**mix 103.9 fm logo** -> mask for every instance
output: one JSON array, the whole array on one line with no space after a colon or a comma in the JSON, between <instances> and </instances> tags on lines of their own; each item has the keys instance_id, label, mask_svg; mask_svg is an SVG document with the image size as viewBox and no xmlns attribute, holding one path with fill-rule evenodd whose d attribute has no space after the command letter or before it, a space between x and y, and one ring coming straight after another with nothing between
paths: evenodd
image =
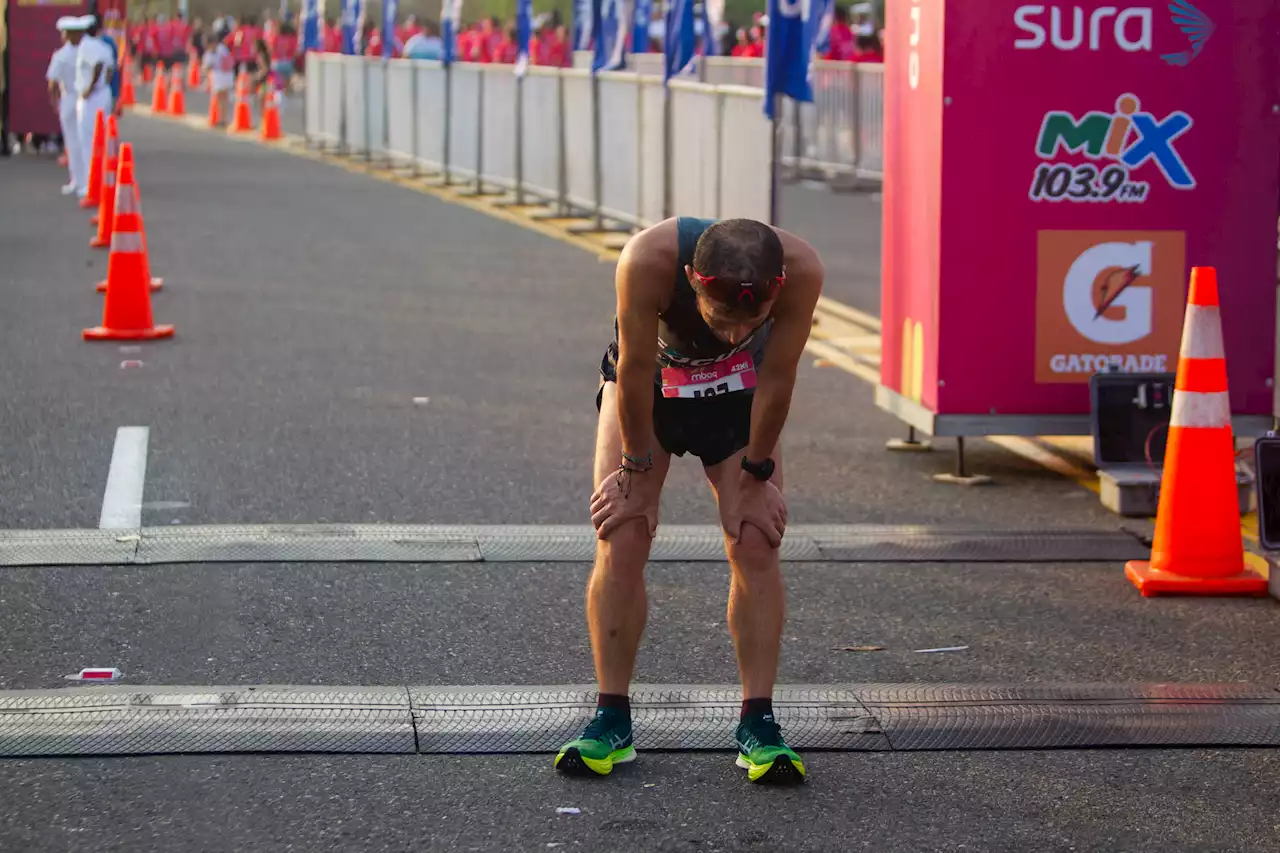
<instances>
[{"instance_id":1,"label":"mix 103.9 fm logo","mask_svg":"<svg viewBox=\"0 0 1280 853\"><path fill-rule=\"evenodd\" d=\"M1036 360L1035 373L1037 383L1087 383L1092 374L1112 367L1127 372L1170 372L1176 367L1185 302L1185 231L1094 231L1044 230L1037 234Z\"/></svg>"},{"instance_id":2,"label":"mix 103.9 fm logo","mask_svg":"<svg viewBox=\"0 0 1280 853\"><path fill-rule=\"evenodd\" d=\"M1161 117L1143 110L1137 94L1125 93L1116 98L1113 111L1090 111L1078 116L1066 111L1050 111L1044 115L1037 137L1036 152L1042 162L1035 168L1028 194L1033 201L1109 202L1140 203L1148 200L1152 183L1137 176L1159 173L1170 188L1187 191L1196 188L1196 179L1178 150L1178 141L1195 125L1190 115L1178 110Z\"/></svg>"}]
</instances>

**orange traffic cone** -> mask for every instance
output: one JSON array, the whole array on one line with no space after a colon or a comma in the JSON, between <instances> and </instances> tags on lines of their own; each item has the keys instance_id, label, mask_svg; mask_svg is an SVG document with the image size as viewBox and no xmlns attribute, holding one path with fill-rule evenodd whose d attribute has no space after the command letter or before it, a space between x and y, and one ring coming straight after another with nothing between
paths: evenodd
<instances>
[{"instance_id":1,"label":"orange traffic cone","mask_svg":"<svg viewBox=\"0 0 1280 853\"><path fill-rule=\"evenodd\" d=\"M163 113L167 111L167 102L168 98L167 93L166 76L162 73L157 73L154 78L153 95L151 108L153 113Z\"/></svg>"},{"instance_id":2,"label":"orange traffic cone","mask_svg":"<svg viewBox=\"0 0 1280 853\"><path fill-rule=\"evenodd\" d=\"M138 226L138 232L141 236L143 264L143 278L149 282L152 291L163 289L163 278L151 277L149 263L149 254L146 243L145 223L142 216L140 207L141 201L140 186L136 177L136 172L131 145L124 145L122 149L119 161L119 169L123 169L128 164L130 172L134 179L133 188L133 194L138 204L137 218ZM106 292L108 284L108 279L104 279L97 284L96 291L101 292Z\"/></svg>"},{"instance_id":3,"label":"orange traffic cone","mask_svg":"<svg viewBox=\"0 0 1280 853\"><path fill-rule=\"evenodd\" d=\"M145 276L145 247L140 230L140 209L133 178L133 165L131 161L122 164L116 188L115 218L102 326L82 330L83 340L132 340L170 337L175 333L172 325L155 326L151 310L150 289ZM124 147L127 151L131 147L126 143Z\"/></svg>"},{"instance_id":4,"label":"orange traffic cone","mask_svg":"<svg viewBox=\"0 0 1280 853\"><path fill-rule=\"evenodd\" d=\"M82 208L90 209L100 205L103 176L103 156L105 145L105 122L103 112L98 111L95 121L95 126L88 183L87 194L79 203Z\"/></svg>"},{"instance_id":5,"label":"orange traffic cone","mask_svg":"<svg viewBox=\"0 0 1280 853\"><path fill-rule=\"evenodd\" d=\"M239 133L252 132L252 120L250 107L244 96L238 95L234 109L233 122L228 131L232 133Z\"/></svg>"},{"instance_id":6,"label":"orange traffic cone","mask_svg":"<svg viewBox=\"0 0 1280 853\"><path fill-rule=\"evenodd\" d=\"M1216 273L1213 267L1194 267L1192 272L1173 401L1151 560L1128 562L1125 573L1145 597L1163 593L1209 595L1267 595L1268 580L1245 565L1244 560L1233 437Z\"/></svg>"},{"instance_id":7,"label":"orange traffic cone","mask_svg":"<svg viewBox=\"0 0 1280 853\"><path fill-rule=\"evenodd\" d=\"M153 76L152 67L144 64L142 71L142 80L144 84L152 82Z\"/></svg>"},{"instance_id":8,"label":"orange traffic cone","mask_svg":"<svg viewBox=\"0 0 1280 853\"><path fill-rule=\"evenodd\" d=\"M189 52L188 57L188 72L187 87L193 89L198 89L200 85L200 71L198 58L193 52Z\"/></svg>"},{"instance_id":9,"label":"orange traffic cone","mask_svg":"<svg viewBox=\"0 0 1280 853\"><path fill-rule=\"evenodd\" d=\"M238 75L236 81L236 93L238 97L244 97L248 95L250 90L250 77L247 71L243 70Z\"/></svg>"},{"instance_id":10,"label":"orange traffic cone","mask_svg":"<svg viewBox=\"0 0 1280 853\"><path fill-rule=\"evenodd\" d=\"M278 93L273 91L267 97L264 102L262 119L260 131L260 138L264 141L273 141L281 139L281 132L278 101L279 97Z\"/></svg>"},{"instance_id":11,"label":"orange traffic cone","mask_svg":"<svg viewBox=\"0 0 1280 853\"><path fill-rule=\"evenodd\" d=\"M98 230L96 236L92 238L89 244L91 248L107 248L111 245L112 231L114 220L113 214L116 195L115 189L118 169L118 149L119 143L117 118L113 115L107 119L107 137L104 155L103 182L99 211L97 217Z\"/></svg>"},{"instance_id":12,"label":"orange traffic cone","mask_svg":"<svg viewBox=\"0 0 1280 853\"><path fill-rule=\"evenodd\" d=\"M174 116L185 116L185 95L179 79L179 84L172 89L168 108L168 112Z\"/></svg>"},{"instance_id":13,"label":"orange traffic cone","mask_svg":"<svg viewBox=\"0 0 1280 853\"><path fill-rule=\"evenodd\" d=\"M220 107L220 98L215 94L210 96L210 103L208 119L208 125L211 127L216 127L220 125L222 121L222 117Z\"/></svg>"},{"instance_id":14,"label":"orange traffic cone","mask_svg":"<svg viewBox=\"0 0 1280 853\"><path fill-rule=\"evenodd\" d=\"M119 104L122 107L132 106L136 104L136 99L131 64L127 59L123 66Z\"/></svg>"}]
</instances>

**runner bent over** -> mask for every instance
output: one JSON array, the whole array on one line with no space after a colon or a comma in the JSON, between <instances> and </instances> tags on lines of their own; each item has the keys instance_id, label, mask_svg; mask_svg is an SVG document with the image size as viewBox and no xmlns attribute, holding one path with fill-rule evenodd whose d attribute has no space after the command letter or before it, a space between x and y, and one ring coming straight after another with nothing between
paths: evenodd
<instances>
[{"instance_id":1,"label":"runner bent over","mask_svg":"<svg viewBox=\"0 0 1280 853\"><path fill-rule=\"evenodd\" d=\"M787 522L778 440L787 416L797 371L822 284L823 270L814 250L800 238L759 222L742 219L720 221L681 218L666 220L638 234L627 245L618 264L616 335L603 360L594 480L597 485L590 506L598 537L595 565L587 590L587 613L599 690L597 714L581 737L563 746L555 760L558 770L603 775L634 758L628 693L647 610L643 573L657 524L659 499L672 454L698 456L716 496L731 572L728 617L743 688L742 717L736 731L739 764L753 781L802 782L805 770L799 756L784 743L771 706L784 618L784 595L778 551Z\"/></svg>"}]
</instances>

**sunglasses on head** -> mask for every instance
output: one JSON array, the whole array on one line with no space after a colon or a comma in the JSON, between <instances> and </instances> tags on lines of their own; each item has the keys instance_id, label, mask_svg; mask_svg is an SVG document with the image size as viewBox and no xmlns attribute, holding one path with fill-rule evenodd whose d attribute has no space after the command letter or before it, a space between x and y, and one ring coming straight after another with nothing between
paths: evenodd
<instances>
[{"instance_id":1,"label":"sunglasses on head","mask_svg":"<svg viewBox=\"0 0 1280 853\"><path fill-rule=\"evenodd\" d=\"M754 303L765 302L772 298L786 282L785 267L783 272L773 279L759 285L751 282L731 282L719 280L716 276L707 276L694 271L693 276L698 285L714 299L723 302L739 302L748 301Z\"/></svg>"}]
</instances>

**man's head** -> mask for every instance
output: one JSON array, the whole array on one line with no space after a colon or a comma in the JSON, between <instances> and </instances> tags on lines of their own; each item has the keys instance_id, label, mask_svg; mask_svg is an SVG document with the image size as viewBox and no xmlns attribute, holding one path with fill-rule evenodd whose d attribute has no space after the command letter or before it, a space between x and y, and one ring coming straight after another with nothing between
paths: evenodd
<instances>
[{"instance_id":1,"label":"man's head","mask_svg":"<svg viewBox=\"0 0 1280 853\"><path fill-rule=\"evenodd\" d=\"M692 265L684 269L696 295L700 313L713 332L725 342L735 345L744 340L766 320L785 278L784 251L776 232L766 224L750 219L730 219L713 224L702 234L696 246Z\"/></svg>"},{"instance_id":2,"label":"man's head","mask_svg":"<svg viewBox=\"0 0 1280 853\"><path fill-rule=\"evenodd\" d=\"M73 45L78 45L83 38L88 28L87 19L84 17L70 17L59 20L59 27L65 35L68 42Z\"/></svg>"}]
</instances>

